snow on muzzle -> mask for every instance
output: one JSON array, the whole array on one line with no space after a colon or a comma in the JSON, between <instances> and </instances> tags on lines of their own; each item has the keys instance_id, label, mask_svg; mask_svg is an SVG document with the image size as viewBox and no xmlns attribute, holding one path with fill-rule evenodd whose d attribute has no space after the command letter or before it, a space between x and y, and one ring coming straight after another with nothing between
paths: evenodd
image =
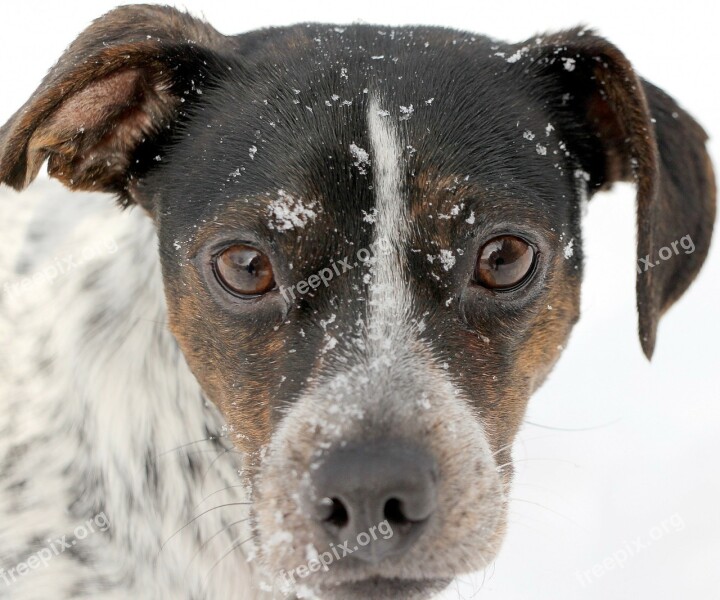
<instances>
[{"instance_id":1,"label":"snow on muzzle","mask_svg":"<svg viewBox=\"0 0 720 600\"><path fill-rule=\"evenodd\" d=\"M446 578L486 567L496 554L505 524L505 499L503 485L484 430L482 419L449 381L445 372L432 363L404 353L392 360L377 360L333 376L305 393L285 415L265 455L255 483L259 554L268 576L287 584L289 572L293 581L314 589L374 577L414 580ZM333 555L318 566L312 558Z\"/></svg>"}]
</instances>

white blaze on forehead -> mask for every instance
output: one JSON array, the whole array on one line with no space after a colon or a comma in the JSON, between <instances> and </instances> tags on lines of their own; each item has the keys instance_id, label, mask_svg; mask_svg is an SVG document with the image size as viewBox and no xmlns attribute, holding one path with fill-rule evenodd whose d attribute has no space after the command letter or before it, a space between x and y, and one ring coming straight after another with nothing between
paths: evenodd
<instances>
[{"instance_id":1,"label":"white blaze on forehead","mask_svg":"<svg viewBox=\"0 0 720 600\"><path fill-rule=\"evenodd\" d=\"M375 260L371 270L372 276L370 287L370 307L368 328L370 339L380 343L371 345L377 348L389 348L395 340L408 332L407 319L410 307L410 294L406 280L405 247L409 236L408 215L403 190L402 145L393 119L383 109L375 95L369 101L368 122L373 170L373 186L376 204L373 212Z\"/></svg>"}]
</instances>

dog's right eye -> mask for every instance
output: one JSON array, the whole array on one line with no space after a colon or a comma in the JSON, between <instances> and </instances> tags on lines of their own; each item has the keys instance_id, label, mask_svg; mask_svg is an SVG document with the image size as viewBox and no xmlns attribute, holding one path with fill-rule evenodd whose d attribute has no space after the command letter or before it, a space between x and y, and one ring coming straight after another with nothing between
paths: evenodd
<instances>
[{"instance_id":1,"label":"dog's right eye","mask_svg":"<svg viewBox=\"0 0 720 600\"><path fill-rule=\"evenodd\" d=\"M216 278L225 289L232 294L241 297L255 297L266 293L275 288L275 281L272 265L268 256L256 248L242 244L235 244L225 249L215 256L213 260L213 268Z\"/></svg>"}]
</instances>

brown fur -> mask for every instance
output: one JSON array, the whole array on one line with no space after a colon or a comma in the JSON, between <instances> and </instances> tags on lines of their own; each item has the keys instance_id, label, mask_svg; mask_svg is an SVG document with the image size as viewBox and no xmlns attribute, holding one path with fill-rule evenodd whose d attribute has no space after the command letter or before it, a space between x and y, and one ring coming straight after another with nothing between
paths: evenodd
<instances>
[{"instance_id":1,"label":"brown fur","mask_svg":"<svg viewBox=\"0 0 720 600\"><path fill-rule=\"evenodd\" d=\"M168 7L148 6L122 7L99 19L81 34L45 78L35 94L0 130L0 180L19 190L27 186L36 176L44 160L50 156L50 173L72 188L125 193L129 175L130 157L144 137L157 134L175 115L180 98L170 75L205 47L225 47L231 42L210 26ZM198 46L189 45L188 40L194 40Z\"/></svg>"},{"instance_id":2,"label":"brown fur","mask_svg":"<svg viewBox=\"0 0 720 600\"><path fill-rule=\"evenodd\" d=\"M657 255L658 249L689 234L701 250L687 257L686 261L665 262L648 271L637 274L637 301L641 344L648 359L652 356L660 316L687 288L698 272L706 256L716 212L716 186L705 144L707 136L699 124L662 91L640 78L622 52L606 40L591 33L573 30L545 37L534 51L538 57L538 62L568 82L572 89L579 91L588 125L597 137L604 151L604 160L595 176L597 185L607 189L616 181L635 181L637 189L638 258ZM563 70L562 57L577 61L572 71Z\"/></svg>"}]
</instances>

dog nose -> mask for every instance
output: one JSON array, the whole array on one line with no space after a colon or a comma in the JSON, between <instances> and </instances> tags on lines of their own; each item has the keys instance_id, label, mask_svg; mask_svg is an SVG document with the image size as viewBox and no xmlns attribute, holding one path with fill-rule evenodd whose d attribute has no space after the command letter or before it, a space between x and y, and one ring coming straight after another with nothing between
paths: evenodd
<instances>
[{"instance_id":1,"label":"dog nose","mask_svg":"<svg viewBox=\"0 0 720 600\"><path fill-rule=\"evenodd\" d=\"M339 449L330 454L313 474L313 485L315 493L314 516L335 543L342 544L346 542L354 557L367 562L376 563L385 557L401 555L415 542L427 525L437 506L437 488L438 476L436 464L430 455L422 449L396 442L382 442Z\"/></svg>"}]
</instances>

